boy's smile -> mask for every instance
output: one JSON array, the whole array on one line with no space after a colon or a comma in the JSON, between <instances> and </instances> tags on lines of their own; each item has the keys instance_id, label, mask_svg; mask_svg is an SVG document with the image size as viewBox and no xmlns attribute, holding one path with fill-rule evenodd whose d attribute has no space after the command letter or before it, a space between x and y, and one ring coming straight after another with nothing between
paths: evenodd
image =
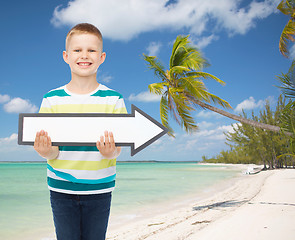
<instances>
[{"instance_id":1,"label":"boy's smile","mask_svg":"<svg viewBox=\"0 0 295 240\"><path fill-rule=\"evenodd\" d=\"M85 62L79 62L78 65L81 66L89 66L93 63Z\"/></svg>"},{"instance_id":2,"label":"boy's smile","mask_svg":"<svg viewBox=\"0 0 295 240\"><path fill-rule=\"evenodd\" d=\"M92 64L91 62L79 62L76 64L78 64L80 68L85 69L89 68Z\"/></svg>"},{"instance_id":3,"label":"boy's smile","mask_svg":"<svg viewBox=\"0 0 295 240\"><path fill-rule=\"evenodd\" d=\"M68 44L68 50L64 51L63 55L65 62L69 64L72 74L72 78L83 77L96 77L97 70L100 65L104 62L105 57L105 53L102 53L102 44L98 38L98 37L92 34L77 34L72 36Z\"/></svg>"}]
</instances>

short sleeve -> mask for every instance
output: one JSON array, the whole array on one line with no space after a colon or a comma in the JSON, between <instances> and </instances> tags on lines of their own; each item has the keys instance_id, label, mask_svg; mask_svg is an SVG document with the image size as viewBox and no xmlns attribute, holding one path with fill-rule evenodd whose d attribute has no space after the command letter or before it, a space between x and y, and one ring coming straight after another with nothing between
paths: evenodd
<instances>
[{"instance_id":1,"label":"short sleeve","mask_svg":"<svg viewBox=\"0 0 295 240\"><path fill-rule=\"evenodd\" d=\"M126 107L124 101L124 100L121 96L117 101L114 108L114 113L120 114L124 114L127 113Z\"/></svg>"},{"instance_id":2,"label":"short sleeve","mask_svg":"<svg viewBox=\"0 0 295 240\"><path fill-rule=\"evenodd\" d=\"M39 112L40 113L53 113L51 105L48 99L47 98L43 98Z\"/></svg>"}]
</instances>

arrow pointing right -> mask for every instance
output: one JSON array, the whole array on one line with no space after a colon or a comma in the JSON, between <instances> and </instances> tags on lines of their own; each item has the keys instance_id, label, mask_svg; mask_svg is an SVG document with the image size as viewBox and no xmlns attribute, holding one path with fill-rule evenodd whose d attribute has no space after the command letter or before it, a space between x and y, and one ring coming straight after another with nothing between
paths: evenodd
<instances>
[{"instance_id":1,"label":"arrow pointing right","mask_svg":"<svg viewBox=\"0 0 295 240\"><path fill-rule=\"evenodd\" d=\"M135 106L133 104L132 107L130 117L133 117L130 120L131 124L126 124L129 128L130 135L130 139L127 140L127 136L124 136L125 140L116 138L116 146L131 146L131 157L137 153L148 146L167 133L168 129L161 124L150 116Z\"/></svg>"},{"instance_id":2,"label":"arrow pointing right","mask_svg":"<svg viewBox=\"0 0 295 240\"><path fill-rule=\"evenodd\" d=\"M116 146L131 146L131 157L148 146L168 132L168 129L144 112L132 104L131 114L77 114L73 113L61 114L19 114L19 130L18 143L21 145L33 145L34 143L36 132L43 130L47 131L52 140L52 145L63 146L96 146L96 142L101 135L104 135L104 131L108 131L113 132L115 138Z\"/></svg>"}]
</instances>

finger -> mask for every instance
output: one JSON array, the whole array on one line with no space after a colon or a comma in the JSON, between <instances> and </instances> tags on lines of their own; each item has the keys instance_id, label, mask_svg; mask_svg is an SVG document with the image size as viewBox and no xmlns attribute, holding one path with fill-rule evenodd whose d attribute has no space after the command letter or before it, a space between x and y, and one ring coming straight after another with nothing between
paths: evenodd
<instances>
[{"instance_id":1,"label":"finger","mask_svg":"<svg viewBox=\"0 0 295 240\"><path fill-rule=\"evenodd\" d=\"M101 136L100 139L100 145L101 147L104 146L104 136Z\"/></svg>"},{"instance_id":2,"label":"finger","mask_svg":"<svg viewBox=\"0 0 295 240\"><path fill-rule=\"evenodd\" d=\"M110 145L109 135L108 131L105 131L105 144L108 148Z\"/></svg>"},{"instance_id":3,"label":"finger","mask_svg":"<svg viewBox=\"0 0 295 240\"><path fill-rule=\"evenodd\" d=\"M43 137L43 146L46 147L47 147L47 142L48 136L47 138L46 131Z\"/></svg>"},{"instance_id":4,"label":"finger","mask_svg":"<svg viewBox=\"0 0 295 240\"><path fill-rule=\"evenodd\" d=\"M110 138L109 136L110 140L110 143L113 144L114 142L114 137L112 132L110 132L109 134Z\"/></svg>"},{"instance_id":5,"label":"finger","mask_svg":"<svg viewBox=\"0 0 295 240\"><path fill-rule=\"evenodd\" d=\"M40 139L40 132L37 132L36 135L34 144L34 148L38 148L39 147Z\"/></svg>"},{"instance_id":6,"label":"finger","mask_svg":"<svg viewBox=\"0 0 295 240\"><path fill-rule=\"evenodd\" d=\"M40 138L39 142L39 146L41 149L44 145L44 136L42 135L40 135L40 136L39 140Z\"/></svg>"},{"instance_id":7,"label":"finger","mask_svg":"<svg viewBox=\"0 0 295 240\"><path fill-rule=\"evenodd\" d=\"M100 150L100 141L97 141L96 144L98 150Z\"/></svg>"},{"instance_id":8,"label":"finger","mask_svg":"<svg viewBox=\"0 0 295 240\"><path fill-rule=\"evenodd\" d=\"M45 132L44 138L45 137L44 145L45 147L49 147L49 139L48 132Z\"/></svg>"},{"instance_id":9,"label":"finger","mask_svg":"<svg viewBox=\"0 0 295 240\"><path fill-rule=\"evenodd\" d=\"M115 144L114 137L112 132L108 133L110 134L110 144L111 148L115 148Z\"/></svg>"},{"instance_id":10,"label":"finger","mask_svg":"<svg viewBox=\"0 0 295 240\"><path fill-rule=\"evenodd\" d=\"M51 138L48 136L48 145L46 146L51 147L52 145Z\"/></svg>"}]
</instances>

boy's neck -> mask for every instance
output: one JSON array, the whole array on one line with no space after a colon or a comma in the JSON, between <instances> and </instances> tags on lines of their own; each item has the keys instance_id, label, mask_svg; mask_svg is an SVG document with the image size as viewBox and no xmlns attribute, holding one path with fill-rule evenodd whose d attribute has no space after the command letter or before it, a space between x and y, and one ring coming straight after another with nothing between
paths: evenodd
<instances>
[{"instance_id":1,"label":"boy's neck","mask_svg":"<svg viewBox=\"0 0 295 240\"><path fill-rule=\"evenodd\" d=\"M90 93L96 89L99 85L100 84L96 81L96 77L86 78L81 77L77 78L73 76L72 77L71 81L67 84L67 88L70 92L78 94L86 94Z\"/></svg>"}]
</instances>

